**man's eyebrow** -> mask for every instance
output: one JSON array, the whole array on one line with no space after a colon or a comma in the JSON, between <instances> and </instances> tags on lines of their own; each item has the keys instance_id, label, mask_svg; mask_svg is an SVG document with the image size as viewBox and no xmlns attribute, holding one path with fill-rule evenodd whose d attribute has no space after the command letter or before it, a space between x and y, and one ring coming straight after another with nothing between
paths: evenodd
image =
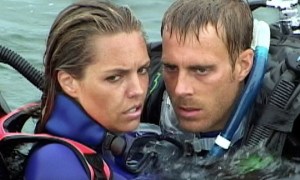
<instances>
[{"instance_id":1,"label":"man's eyebrow","mask_svg":"<svg viewBox=\"0 0 300 180\"><path fill-rule=\"evenodd\" d=\"M171 63L162 61L162 64L166 66L176 66L176 65Z\"/></svg>"},{"instance_id":2,"label":"man's eyebrow","mask_svg":"<svg viewBox=\"0 0 300 180\"><path fill-rule=\"evenodd\" d=\"M163 58L162 57L161 61L163 65L170 66L176 66L176 65L171 63L167 60Z\"/></svg>"},{"instance_id":3,"label":"man's eyebrow","mask_svg":"<svg viewBox=\"0 0 300 180\"><path fill-rule=\"evenodd\" d=\"M193 70L198 69L212 69L216 66L211 64L207 65L200 65L196 64L194 65L190 65L186 68ZM177 65L167 62L163 62L161 63L165 66L173 67L177 67Z\"/></svg>"},{"instance_id":4,"label":"man's eyebrow","mask_svg":"<svg viewBox=\"0 0 300 180\"><path fill-rule=\"evenodd\" d=\"M216 66L214 65L211 64L207 65L192 65L188 66L188 69L194 69L192 70L199 69L212 69Z\"/></svg>"}]
</instances>

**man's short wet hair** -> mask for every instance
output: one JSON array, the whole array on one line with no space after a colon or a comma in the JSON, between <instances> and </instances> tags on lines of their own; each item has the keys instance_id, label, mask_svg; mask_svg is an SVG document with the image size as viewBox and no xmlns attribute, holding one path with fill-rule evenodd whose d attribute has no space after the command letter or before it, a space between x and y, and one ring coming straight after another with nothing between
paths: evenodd
<instances>
[{"instance_id":1,"label":"man's short wet hair","mask_svg":"<svg viewBox=\"0 0 300 180\"><path fill-rule=\"evenodd\" d=\"M194 34L199 41L199 33L209 24L215 27L219 36L223 41L227 48L231 61L233 67L240 52L251 47L251 43L253 36L253 18L251 10L248 4L242 0L177 0L168 8L164 15L162 23L161 32L162 34L167 31L172 36L174 32L180 42L185 42L187 34Z\"/></svg>"}]
</instances>

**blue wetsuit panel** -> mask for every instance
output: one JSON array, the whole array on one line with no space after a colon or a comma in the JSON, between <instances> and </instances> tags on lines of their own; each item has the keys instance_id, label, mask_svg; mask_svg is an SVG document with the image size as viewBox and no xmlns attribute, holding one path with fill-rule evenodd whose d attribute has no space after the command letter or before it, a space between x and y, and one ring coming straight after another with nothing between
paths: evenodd
<instances>
[{"instance_id":1,"label":"blue wetsuit panel","mask_svg":"<svg viewBox=\"0 0 300 180\"><path fill-rule=\"evenodd\" d=\"M25 171L25 179L28 180L70 180L87 180L89 179L82 164L76 155L71 149L61 144L53 143L52 144L48 144L41 147L35 150L31 155L28 160Z\"/></svg>"}]
</instances>

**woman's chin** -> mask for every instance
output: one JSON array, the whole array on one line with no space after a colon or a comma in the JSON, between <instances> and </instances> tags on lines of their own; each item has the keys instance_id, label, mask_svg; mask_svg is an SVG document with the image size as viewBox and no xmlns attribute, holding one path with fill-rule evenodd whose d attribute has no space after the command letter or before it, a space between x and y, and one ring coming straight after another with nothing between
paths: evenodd
<instances>
[{"instance_id":1,"label":"woman's chin","mask_svg":"<svg viewBox=\"0 0 300 180\"><path fill-rule=\"evenodd\" d=\"M140 120L135 120L137 121L132 121L128 123L123 125L124 126L119 126L120 130L119 128L119 132L120 132L124 133L133 131L137 129L140 123Z\"/></svg>"}]
</instances>

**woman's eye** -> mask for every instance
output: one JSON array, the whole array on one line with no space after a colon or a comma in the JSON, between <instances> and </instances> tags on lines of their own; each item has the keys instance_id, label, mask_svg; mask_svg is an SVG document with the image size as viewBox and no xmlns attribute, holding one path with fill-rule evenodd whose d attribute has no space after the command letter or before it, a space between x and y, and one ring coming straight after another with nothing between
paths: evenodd
<instances>
[{"instance_id":1,"label":"woman's eye","mask_svg":"<svg viewBox=\"0 0 300 180\"><path fill-rule=\"evenodd\" d=\"M118 75L114 75L116 76L110 76L105 79L110 82L116 82L117 81L122 77Z\"/></svg>"},{"instance_id":2,"label":"woman's eye","mask_svg":"<svg viewBox=\"0 0 300 180\"><path fill-rule=\"evenodd\" d=\"M138 71L139 74L147 74L149 70L149 67L142 67L144 68L140 68Z\"/></svg>"}]
</instances>

